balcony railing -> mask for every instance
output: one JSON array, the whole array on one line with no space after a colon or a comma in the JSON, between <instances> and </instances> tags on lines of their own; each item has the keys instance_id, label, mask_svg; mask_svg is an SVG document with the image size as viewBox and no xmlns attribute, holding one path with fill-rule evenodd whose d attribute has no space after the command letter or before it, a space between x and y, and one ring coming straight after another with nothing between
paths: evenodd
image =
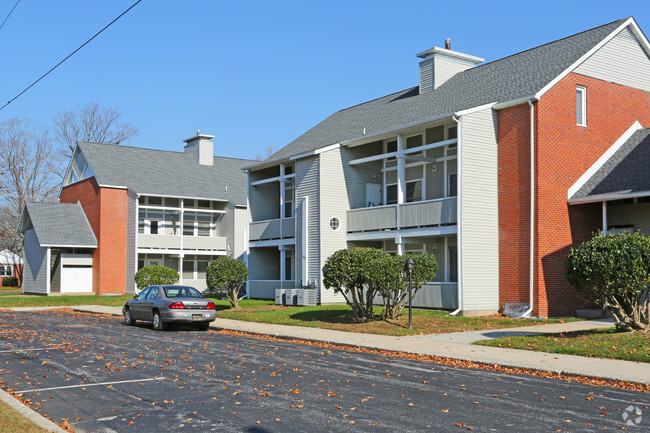
<instances>
[{"instance_id":1,"label":"balcony railing","mask_svg":"<svg viewBox=\"0 0 650 433\"><path fill-rule=\"evenodd\" d=\"M295 217L290 218L276 219L250 223L250 241L281 239L289 239L295 237Z\"/></svg>"},{"instance_id":2,"label":"balcony railing","mask_svg":"<svg viewBox=\"0 0 650 433\"><path fill-rule=\"evenodd\" d=\"M227 242L225 237L189 236L167 235L143 234L138 234L138 248L166 249L203 250L226 250Z\"/></svg>"},{"instance_id":3,"label":"balcony railing","mask_svg":"<svg viewBox=\"0 0 650 433\"><path fill-rule=\"evenodd\" d=\"M449 225L457 223L457 200L454 198L439 199L427 201L356 209L347 212L347 232L359 232L385 230L392 230L417 227Z\"/></svg>"}]
</instances>

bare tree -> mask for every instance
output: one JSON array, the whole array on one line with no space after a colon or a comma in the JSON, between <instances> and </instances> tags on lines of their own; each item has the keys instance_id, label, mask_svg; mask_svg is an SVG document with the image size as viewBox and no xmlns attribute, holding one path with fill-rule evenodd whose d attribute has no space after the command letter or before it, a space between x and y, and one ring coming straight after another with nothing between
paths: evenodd
<instances>
[{"instance_id":1,"label":"bare tree","mask_svg":"<svg viewBox=\"0 0 650 433\"><path fill-rule=\"evenodd\" d=\"M260 161L264 161L269 159L273 154L273 148L270 146L266 148L267 152L266 155L263 156L259 154L255 156L255 160Z\"/></svg>"},{"instance_id":2,"label":"bare tree","mask_svg":"<svg viewBox=\"0 0 650 433\"><path fill-rule=\"evenodd\" d=\"M72 110L60 113L53 119L55 127L54 132L56 141L67 144L66 156L70 157L75 146L77 140L111 144L119 144L137 135L138 131L135 127L127 123L120 123L121 112L115 107L102 108L97 102L92 102L83 107L78 105Z\"/></svg>"},{"instance_id":3,"label":"bare tree","mask_svg":"<svg viewBox=\"0 0 650 433\"><path fill-rule=\"evenodd\" d=\"M25 119L14 118L0 124L0 247L9 249L18 254L22 252L22 237L16 233L17 223L24 205L27 201L46 201L55 199L60 183L59 173L61 169L62 157L53 146L48 130Z\"/></svg>"}]
</instances>

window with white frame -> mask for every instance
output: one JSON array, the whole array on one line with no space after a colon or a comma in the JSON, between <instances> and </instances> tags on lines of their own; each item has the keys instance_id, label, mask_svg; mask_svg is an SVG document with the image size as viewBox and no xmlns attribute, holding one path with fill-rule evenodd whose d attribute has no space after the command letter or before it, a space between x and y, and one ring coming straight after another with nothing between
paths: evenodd
<instances>
[{"instance_id":1,"label":"window with white frame","mask_svg":"<svg viewBox=\"0 0 650 433\"><path fill-rule=\"evenodd\" d=\"M582 86L576 86L576 121L577 125L582 126L587 126L586 121L586 88Z\"/></svg>"},{"instance_id":2,"label":"window with white frame","mask_svg":"<svg viewBox=\"0 0 650 433\"><path fill-rule=\"evenodd\" d=\"M214 227L214 218L212 214L200 213L185 213L183 217L183 236L198 236L207 237L212 236L212 232Z\"/></svg>"},{"instance_id":3,"label":"window with white frame","mask_svg":"<svg viewBox=\"0 0 650 433\"><path fill-rule=\"evenodd\" d=\"M9 277L13 276L13 266L11 265L0 265L0 277Z\"/></svg>"},{"instance_id":4,"label":"window with white frame","mask_svg":"<svg viewBox=\"0 0 650 433\"><path fill-rule=\"evenodd\" d=\"M295 191L294 184L293 180L289 181L286 181L285 184L283 201L284 211L284 218L290 218L294 216L294 203Z\"/></svg>"}]
</instances>

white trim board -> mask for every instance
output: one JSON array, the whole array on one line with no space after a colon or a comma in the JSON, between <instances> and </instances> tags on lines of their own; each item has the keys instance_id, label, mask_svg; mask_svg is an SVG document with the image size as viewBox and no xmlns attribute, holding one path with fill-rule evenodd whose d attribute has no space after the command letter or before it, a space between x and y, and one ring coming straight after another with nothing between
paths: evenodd
<instances>
[{"instance_id":1,"label":"white trim board","mask_svg":"<svg viewBox=\"0 0 650 433\"><path fill-rule=\"evenodd\" d=\"M621 136L576 182L569 188L567 195L567 199L571 201L571 197L576 194L592 176L610 159L616 151L618 151L623 144L637 131L643 128L639 122L635 121L633 125L625 132Z\"/></svg>"}]
</instances>

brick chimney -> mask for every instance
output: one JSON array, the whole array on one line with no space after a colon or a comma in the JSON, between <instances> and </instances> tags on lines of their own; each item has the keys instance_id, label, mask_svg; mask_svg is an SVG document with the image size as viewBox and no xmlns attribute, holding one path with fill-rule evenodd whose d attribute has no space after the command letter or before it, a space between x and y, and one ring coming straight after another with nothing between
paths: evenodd
<instances>
[{"instance_id":1,"label":"brick chimney","mask_svg":"<svg viewBox=\"0 0 650 433\"><path fill-rule=\"evenodd\" d=\"M473 56L451 50L451 40L446 38L445 43L446 48L434 47L419 53L416 56L423 59L420 63L420 94L433 90L437 88L456 74L476 66L476 64L483 62L483 58Z\"/></svg>"},{"instance_id":2,"label":"brick chimney","mask_svg":"<svg viewBox=\"0 0 650 433\"><path fill-rule=\"evenodd\" d=\"M183 140L186 144L184 148L184 153L190 153L195 155L200 165L207 165L212 166L214 159L214 150L213 143L211 140L214 136L202 134L198 129L196 135L185 140Z\"/></svg>"}]
</instances>

